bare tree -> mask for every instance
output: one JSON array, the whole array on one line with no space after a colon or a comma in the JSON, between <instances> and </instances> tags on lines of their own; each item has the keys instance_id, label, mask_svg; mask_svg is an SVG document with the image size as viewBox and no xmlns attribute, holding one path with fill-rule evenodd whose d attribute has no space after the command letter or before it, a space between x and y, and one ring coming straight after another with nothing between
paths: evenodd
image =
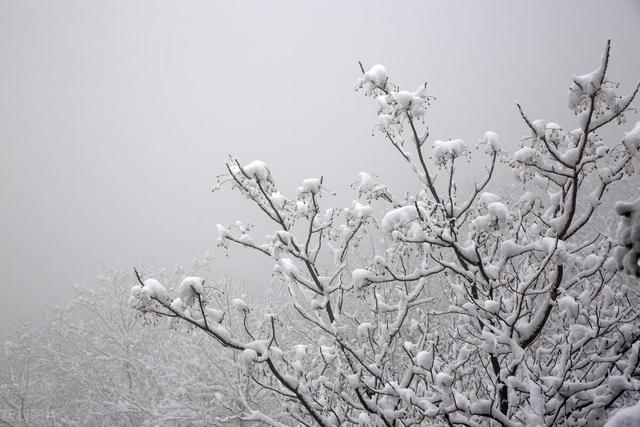
<instances>
[{"instance_id":1,"label":"bare tree","mask_svg":"<svg viewBox=\"0 0 640 427\"><path fill-rule=\"evenodd\" d=\"M459 171L472 150L460 139L427 143L429 135L424 116L431 99L424 84L414 91L399 90L381 64L366 70L355 86L378 103L377 129L415 174L417 191L398 198L368 173L359 173L357 200L344 209L320 207L327 192L322 178L304 179L295 198L282 195L268 166L259 160L245 165L230 157L218 185L230 185L253 204L275 228L261 243L252 236L250 227L238 221L233 227L218 225L220 246L239 245L273 259L275 275L287 286L289 295L276 310L234 299L232 308L243 316L243 331L235 332L221 321L221 301L206 292L203 279L188 276L173 293L155 279L138 277L139 283L132 290L131 304L148 316L168 317L194 328L239 355L233 369L274 399L267 409L254 404L250 394L243 395L242 406L234 415L219 417L218 422L257 421L270 425L380 425L391 426L427 424L528 426L575 425L601 425L615 408L638 398L640 334L638 281L621 272L608 231L601 225L616 221L612 208L600 206L607 191L634 173L640 146L640 125L619 141L605 141L597 131L613 122L623 123L638 89L623 97L615 93L618 86L607 78L610 50L608 42L600 65L593 73L573 77L567 104L576 113L577 127L571 131L551 122L530 119L519 104L518 109L528 133L512 156L502 149L498 135L488 131L479 142L486 155L485 175L472 185L459 178ZM514 198L488 191L498 165L508 167L519 182L520 194ZM371 237L371 253L363 262L361 245Z\"/></svg>"}]
</instances>

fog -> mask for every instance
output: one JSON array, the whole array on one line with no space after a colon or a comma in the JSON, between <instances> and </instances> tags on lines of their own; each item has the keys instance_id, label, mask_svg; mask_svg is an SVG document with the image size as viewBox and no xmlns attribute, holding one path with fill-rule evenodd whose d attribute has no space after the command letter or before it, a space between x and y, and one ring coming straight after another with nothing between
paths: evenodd
<instances>
[{"instance_id":1,"label":"fog","mask_svg":"<svg viewBox=\"0 0 640 427\"><path fill-rule=\"evenodd\" d=\"M337 2L9 1L0 1L0 272L0 334L10 333L12 321L36 318L43 303L63 304L72 296L74 283L91 285L103 269L180 265L213 249L216 270L221 274L232 271L253 286L268 286L270 265L235 249L228 258L216 245L216 224L257 218L250 203L227 190L210 193L229 153L246 162L256 159L266 161L285 190L292 193L303 178L322 175L340 204L350 197L349 184L362 169L377 174L394 189L409 185L392 148L379 136L371 137L376 118L375 105L353 89L361 60L365 66L384 63L397 83L412 90L426 80L435 100L428 115L432 139L461 138L474 143L487 129L499 133L508 147L515 147L525 130L514 104L518 99L533 118L546 118L571 127L573 118L565 106L571 74L588 72L596 67L607 37L613 42L610 74L622 82L626 92L640 79L640 3L635 1L447 2Z\"/></svg>"}]
</instances>

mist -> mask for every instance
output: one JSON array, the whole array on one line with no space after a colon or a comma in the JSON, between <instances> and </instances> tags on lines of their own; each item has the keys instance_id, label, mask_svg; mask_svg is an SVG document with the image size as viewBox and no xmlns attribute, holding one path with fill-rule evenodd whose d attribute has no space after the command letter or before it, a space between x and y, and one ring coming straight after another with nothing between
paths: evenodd
<instances>
[{"instance_id":1,"label":"mist","mask_svg":"<svg viewBox=\"0 0 640 427\"><path fill-rule=\"evenodd\" d=\"M389 167L393 149L372 133L377 113L371 103L354 92L354 82L360 75L359 60L366 67L382 62L403 86L413 88L428 81L429 93L436 97L427 116L433 139L461 138L473 144L489 129L502 135L506 149L513 149L526 131L514 103L517 99L533 118L574 121L565 104L571 74L590 71L598 61L607 39L612 39L612 74L627 86L640 80L640 4L634 1L446 2L258 2L4 1L0 3L0 243L0 269L3 273L0 303L0 334L7 335L15 321L36 320L43 303L64 305L73 294L73 283L91 285L104 269L121 270L184 264L213 250L215 272L233 275L255 287L269 286L271 264L236 249L232 258L216 247L216 224L258 220L249 202L226 190L210 193L229 153L246 162L257 159L267 162L282 187L292 193L303 178L321 176L340 202L348 203L357 171L373 172L396 190L411 186L407 172Z\"/></svg>"}]
</instances>

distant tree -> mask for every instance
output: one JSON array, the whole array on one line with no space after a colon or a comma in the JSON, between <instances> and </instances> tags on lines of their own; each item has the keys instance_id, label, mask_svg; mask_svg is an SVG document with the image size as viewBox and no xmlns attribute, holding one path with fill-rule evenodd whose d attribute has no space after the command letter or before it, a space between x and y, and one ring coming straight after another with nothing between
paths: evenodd
<instances>
[{"instance_id":1,"label":"distant tree","mask_svg":"<svg viewBox=\"0 0 640 427\"><path fill-rule=\"evenodd\" d=\"M222 320L229 315L215 294L208 293L201 278L187 277L173 292L154 279L141 277L132 290L131 304L147 316L167 317L202 333L237 354L236 363L225 368L242 376L242 383L271 396L270 406L256 405L248 392L234 414L218 417L218 422L254 421L272 425L501 425L505 426L602 425L615 409L639 399L640 295L637 280L637 239L636 234L614 239L608 228L618 220L611 206L602 204L616 184L630 178L638 164L640 124L618 141L603 140L598 131L613 122L623 123L638 89L622 97L608 75L610 43L596 71L572 78L567 105L576 113L577 127L568 130L555 123L531 119L517 106L528 133L521 141L521 147L511 156L501 147L499 135L487 131L479 143L486 155L485 175L474 183L459 173L472 151L462 139L427 142L429 135L424 116L430 101L425 83L413 92L399 89L381 64L366 70L355 86L378 103L378 131L416 175L417 189L400 198L368 173L360 172L356 200L346 208L320 207L327 192L322 178L304 179L294 198L282 194L270 169L260 160L244 165L231 157L217 186L229 184L254 205L276 229L262 241L256 241L249 226L239 222L230 227L218 225L220 246L239 245L273 259L275 275L288 287L287 300L268 306L233 299L233 310L243 317L243 331L232 330ZM489 191L496 167L509 168L518 182L516 197ZM618 205L618 213L630 218L626 205ZM618 242L626 252L611 256Z\"/></svg>"},{"instance_id":2,"label":"distant tree","mask_svg":"<svg viewBox=\"0 0 640 427\"><path fill-rule=\"evenodd\" d=\"M167 326L131 310L128 303L131 276L110 272L100 277L99 286L92 288L78 287L76 295L66 307L49 307L44 316L44 324L37 322L21 325L15 332L15 337L5 343L4 354L0 355L0 425L112 425L127 426L156 425L212 425L216 418L242 410L241 391L232 388L241 382L233 378L242 374L228 371L228 366L234 364L234 354L212 347L207 337L188 335L182 325ZM230 281L222 279L206 289L218 297L231 300L235 294L228 294ZM168 286L185 275L185 270L179 269L155 272ZM222 322L231 330L240 330L241 322L232 314ZM226 396L222 406L221 392Z\"/></svg>"}]
</instances>

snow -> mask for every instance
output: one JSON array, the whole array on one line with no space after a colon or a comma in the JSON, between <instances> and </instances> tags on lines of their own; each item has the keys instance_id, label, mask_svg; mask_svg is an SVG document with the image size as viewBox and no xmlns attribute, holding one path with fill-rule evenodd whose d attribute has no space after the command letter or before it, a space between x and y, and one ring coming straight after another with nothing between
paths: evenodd
<instances>
[{"instance_id":1,"label":"snow","mask_svg":"<svg viewBox=\"0 0 640 427\"><path fill-rule=\"evenodd\" d=\"M471 223L472 229L476 231L487 230L497 230L503 228L511 222L511 218L509 210L503 203L495 201L487 204L487 214L476 217Z\"/></svg>"},{"instance_id":2,"label":"snow","mask_svg":"<svg viewBox=\"0 0 640 427\"><path fill-rule=\"evenodd\" d=\"M593 268L603 263L604 260L602 256L594 254L589 254L588 256L584 258L582 263L583 265L583 269L588 270Z\"/></svg>"},{"instance_id":3,"label":"snow","mask_svg":"<svg viewBox=\"0 0 640 427\"><path fill-rule=\"evenodd\" d=\"M307 353L308 345L298 344L297 344L293 346L294 351L297 359L303 359L306 357Z\"/></svg>"},{"instance_id":4,"label":"snow","mask_svg":"<svg viewBox=\"0 0 640 427\"><path fill-rule=\"evenodd\" d=\"M530 191L526 191L518 200L518 204L521 204L525 210L530 209L536 201L537 199L538 201L538 196L534 193Z\"/></svg>"},{"instance_id":5,"label":"snow","mask_svg":"<svg viewBox=\"0 0 640 427\"><path fill-rule=\"evenodd\" d=\"M250 178L255 180L259 182L267 181L268 182L272 182L271 175L270 171L268 167L263 161L256 160L242 167L245 174Z\"/></svg>"},{"instance_id":6,"label":"snow","mask_svg":"<svg viewBox=\"0 0 640 427\"><path fill-rule=\"evenodd\" d=\"M308 194L315 195L321 192L322 186L322 180L318 178L308 178L303 180L302 186L297 188L298 194Z\"/></svg>"},{"instance_id":7,"label":"snow","mask_svg":"<svg viewBox=\"0 0 640 427\"><path fill-rule=\"evenodd\" d=\"M299 270L291 258L280 258L277 263L274 267L274 270L283 274L295 276L299 274Z\"/></svg>"},{"instance_id":8,"label":"snow","mask_svg":"<svg viewBox=\"0 0 640 427\"><path fill-rule=\"evenodd\" d=\"M441 385L441 386L446 388L450 388L453 383L454 379L452 376L444 372L441 372L437 374L436 378L436 382Z\"/></svg>"},{"instance_id":9,"label":"snow","mask_svg":"<svg viewBox=\"0 0 640 427\"><path fill-rule=\"evenodd\" d=\"M176 298L171 302L170 306L172 309L178 312L182 312L185 308L185 306L181 299L182 298Z\"/></svg>"},{"instance_id":10,"label":"snow","mask_svg":"<svg viewBox=\"0 0 640 427\"><path fill-rule=\"evenodd\" d=\"M545 134L547 122L543 119L538 119L532 122L532 126L534 129L537 135L541 135Z\"/></svg>"},{"instance_id":11,"label":"snow","mask_svg":"<svg viewBox=\"0 0 640 427\"><path fill-rule=\"evenodd\" d=\"M600 177L603 182L607 183L611 182L611 177L612 179L611 173L611 169L607 167L603 167L598 170L598 173Z\"/></svg>"},{"instance_id":12,"label":"snow","mask_svg":"<svg viewBox=\"0 0 640 427\"><path fill-rule=\"evenodd\" d=\"M622 141L626 149L631 155L636 156L640 156L640 120L634 126L634 128L630 131L625 133L625 135Z\"/></svg>"},{"instance_id":13,"label":"snow","mask_svg":"<svg viewBox=\"0 0 640 427\"><path fill-rule=\"evenodd\" d=\"M372 175L366 172L358 172L358 181L353 184L358 191L359 197L363 196L368 199L377 199L381 197L385 197L389 200L388 191L385 186L378 184Z\"/></svg>"},{"instance_id":14,"label":"snow","mask_svg":"<svg viewBox=\"0 0 640 427\"><path fill-rule=\"evenodd\" d=\"M601 84L604 79L604 67L603 64L597 69L590 73L578 76L573 75L573 83L571 86L568 96L568 107L577 114L583 112L586 107L589 97L596 93L601 88Z\"/></svg>"},{"instance_id":15,"label":"snow","mask_svg":"<svg viewBox=\"0 0 640 427\"><path fill-rule=\"evenodd\" d=\"M574 344L586 338L594 337L595 333L590 328L584 325L578 324L571 324L569 327L569 342L574 343Z\"/></svg>"},{"instance_id":16,"label":"snow","mask_svg":"<svg viewBox=\"0 0 640 427\"><path fill-rule=\"evenodd\" d=\"M408 108L412 105L411 104L415 97L413 93L406 91L402 90L402 91L397 92L394 97L395 101L397 102L399 106L404 108Z\"/></svg>"},{"instance_id":17,"label":"snow","mask_svg":"<svg viewBox=\"0 0 640 427\"><path fill-rule=\"evenodd\" d=\"M497 349L497 341L495 335L487 331L483 331L481 336L482 340L482 348L486 353L492 354L496 353Z\"/></svg>"},{"instance_id":18,"label":"snow","mask_svg":"<svg viewBox=\"0 0 640 427\"><path fill-rule=\"evenodd\" d=\"M141 309L149 302L148 299L148 295L142 292L142 288L140 285L136 285L131 288L130 292L131 296L128 300L129 305L134 308ZM147 300L147 301L143 301L143 298Z\"/></svg>"},{"instance_id":19,"label":"snow","mask_svg":"<svg viewBox=\"0 0 640 427\"><path fill-rule=\"evenodd\" d=\"M490 203L497 202L501 199L498 195L488 192L483 192L479 197L478 201L480 205L484 206L488 206Z\"/></svg>"},{"instance_id":20,"label":"snow","mask_svg":"<svg viewBox=\"0 0 640 427\"><path fill-rule=\"evenodd\" d=\"M372 421L369 415L365 412L361 412L358 417L358 422L360 426L368 426L372 425Z\"/></svg>"},{"instance_id":21,"label":"snow","mask_svg":"<svg viewBox=\"0 0 640 427\"><path fill-rule=\"evenodd\" d=\"M385 67L380 64L376 64L370 68L370 70L364 73L364 77L362 78L362 82L370 82L374 84L379 87L383 87L386 83L389 77L388 73Z\"/></svg>"},{"instance_id":22,"label":"snow","mask_svg":"<svg viewBox=\"0 0 640 427\"><path fill-rule=\"evenodd\" d=\"M415 359L416 364L422 368L427 370L431 370L433 366L433 355L432 351L423 350L416 354Z\"/></svg>"},{"instance_id":23,"label":"snow","mask_svg":"<svg viewBox=\"0 0 640 427\"><path fill-rule=\"evenodd\" d=\"M569 313L573 317L577 317L579 308L578 302L571 296L567 295L557 299L557 303L560 310Z\"/></svg>"},{"instance_id":24,"label":"snow","mask_svg":"<svg viewBox=\"0 0 640 427\"><path fill-rule=\"evenodd\" d=\"M216 226L218 234L219 234L219 238L222 239L230 237L231 235L229 232L228 228L220 224L217 224Z\"/></svg>"},{"instance_id":25,"label":"snow","mask_svg":"<svg viewBox=\"0 0 640 427\"><path fill-rule=\"evenodd\" d=\"M478 256L476 252L477 247L476 243L472 241L469 241L464 243L464 244L459 246L459 251L463 254L465 258L469 259L475 262L479 262ZM444 230L447 231L449 230Z\"/></svg>"},{"instance_id":26,"label":"snow","mask_svg":"<svg viewBox=\"0 0 640 427\"><path fill-rule=\"evenodd\" d=\"M562 251L566 251L566 243L553 237L547 236L542 238L538 241L534 245L536 249L549 254L555 250Z\"/></svg>"},{"instance_id":27,"label":"snow","mask_svg":"<svg viewBox=\"0 0 640 427\"><path fill-rule=\"evenodd\" d=\"M225 317L225 312L221 310L209 307L206 307L205 311L208 318L208 319L212 320L217 323L222 323Z\"/></svg>"},{"instance_id":28,"label":"snow","mask_svg":"<svg viewBox=\"0 0 640 427\"><path fill-rule=\"evenodd\" d=\"M530 164L534 163L537 155L537 152L533 149L529 147L523 147L514 153L513 158L518 162L526 164Z\"/></svg>"},{"instance_id":29,"label":"snow","mask_svg":"<svg viewBox=\"0 0 640 427\"><path fill-rule=\"evenodd\" d=\"M238 357L238 362L245 372L249 372L254 364L258 359L258 355L256 351L252 349L248 348L243 350Z\"/></svg>"},{"instance_id":30,"label":"snow","mask_svg":"<svg viewBox=\"0 0 640 427\"><path fill-rule=\"evenodd\" d=\"M369 277L370 277L371 273L369 270L363 269L355 269L352 273L352 280L355 287L357 288L361 287L367 283Z\"/></svg>"},{"instance_id":31,"label":"snow","mask_svg":"<svg viewBox=\"0 0 640 427\"><path fill-rule=\"evenodd\" d=\"M239 241L245 244L252 246L254 245L254 242L252 238L247 234L242 234L239 239Z\"/></svg>"},{"instance_id":32,"label":"snow","mask_svg":"<svg viewBox=\"0 0 640 427\"><path fill-rule=\"evenodd\" d=\"M369 335L369 331L373 330L375 329L374 325L368 322L364 322L357 326L357 335L359 339L363 340L367 339Z\"/></svg>"},{"instance_id":33,"label":"snow","mask_svg":"<svg viewBox=\"0 0 640 427\"><path fill-rule=\"evenodd\" d=\"M619 410L615 413L613 417L608 420L604 427L640 427L640 401L633 406L630 406Z\"/></svg>"},{"instance_id":34,"label":"snow","mask_svg":"<svg viewBox=\"0 0 640 427\"><path fill-rule=\"evenodd\" d=\"M485 272L489 278L494 280L498 279L500 270L500 267L496 265L490 264L483 267Z\"/></svg>"},{"instance_id":35,"label":"snow","mask_svg":"<svg viewBox=\"0 0 640 427\"><path fill-rule=\"evenodd\" d=\"M488 154L499 152L501 148L501 140L498 134L494 132L490 131L486 131L483 138L482 142L485 144L486 150Z\"/></svg>"},{"instance_id":36,"label":"snow","mask_svg":"<svg viewBox=\"0 0 640 427\"><path fill-rule=\"evenodd\" d=\"M381 227L385 232L389 233L414 221L419 218L415 205L408 205L388 211L384 216L381 222Z\"/></svg>"},{"instance_id":37,"label":"snow","mask_svg":"<svg viewBox=\"0 0 640 427\"><path fill-rule=\"evenodd\" d=\"M580 149L578 147L574 147L574 148L567 149L561 157L562 160L568 165L572 167L576 166L579 160L580 153Z\"/></svg>"},{"instance_id":38,"label":"snow","mask_svg":"<svg viewBox=\"0 0 640 427\"><path fill-rule=\"evenodd\" d=\"M500 311L500 304L498 301L492 300L487 300L484 302L484 306L485 310L491 313L496 314Z\"/></svg>"},{"instance_id":39,"label":"snow","mask_svg":"<svg viewBox=\"0 0 640 427\"><path fill-rule=\"evenodd\" d=\"M131 296L127 302L134 308L144 310L148 309L153 300L157 300L159 303L167 305L171 303L171 299L167 290L160 282L155 279L148 279L143 282L143 286L139 285L133 286L130 291Z\"/></svg>"},{"instance_id":40,"label":"snow","mask_svg":"<svg viewBox=\"0 0 640 427\"><path fill-rule=\"evenodd\" d=\"M146 293L150 298L155 299L164 304L169 304L170 300L169 294L165 287L158 281L155 279L148 279L144 281L144 285L142 291Z\"/></svg>"},{"instance_id":41,"label":"snow","mask_svg":"<svg viewBox=\"0 0 640 427\"><path fill-rule=\"evenodd\" d=\"M360 193L366 193L372 191L377 185L372 175L366 172L358 172L359 183L356 190Z\"/></svg>"},{"instance_id":42,"label":"snow","mask_svg":"<svg viewBox=\"0 0 640 427\"><path fill-rule=\"evenodd\" d=\"M279 192L273 192L270 197L270 198L272 202L277 208L282 209L285 205L287 201L285 196L283 195Z\"/></svg>"},{"instance_id":43,"label":"snow","mask_svg":"<svg viewBox=\"0 0 640 427\"><path fill-rule=\"evenodd\" d=\"M508 239L503 241L500 245L500 252L502 257L506 259L516 256L520 255L522 253L527 250L527 248L517 244L514 239Z\"/></svg>"},{"instance_id":44,"label":"snow","mask_svg":"<svg viewBox=\"0 0 640 427\"><path fill-rule=\"evenodd\" d=\"M467 151L467 145L463 140L459 139L445 141L437 140L433 143L433 156L435 164L441 164L445 162L450 158L458 157L462 154Z\"/></svg>"},{"instance_id":45,"label":"snow","mask_svg":"<svg viewBox=\"0 0 640 427\"><path fill-rule=\"evenodd\" d=\"M599 67L599 68L590 73L579 76L574 76L573 79L574 83L580 87L586 94L591 95L595 93L599 88L602 80L604 76L604 71L603 67Z\"/></svg>"},{"instance_id":46,"label":"snow","mask_svg":"<svg viewBox=\"0 0 640 427\"><path fill-rule=\"evenodd\" d=\"M197 295L201 295L204 296L204 279L200 277L186 277L179 286L177 291L178 297L186 307L190 306L195 300Z\"/></svg>"},{"instance_id":47,"label":"snow","mask_svg":"<svg viewBox=\"0 0 640 427\"><path fill-rule=\"evenodd\" d=\"M412 117L418 118L423 116L426 112L426 107L428 104L428 97L426 93L426 87L423 85L414 92L403 90L397 92L392 95L398 109L396 111L392 111L394 117L404 112L409 112Z\"/></svg>"},{"instance_id":48,"label":"snow","mask_svg":"<svg viewBox=\"0 0 640 427\"><path fill-rule=\"evenodd\" d=\"M363 219L371 216L373 212L373 210L371 206L365 205L362 204L357 201L354 200L352 204L353 204L352 212L357 218L361 218Z\"/></svg>"},{"instance_id":49,"label":"snow","mask_svg":"<svg viewBox=\"0 0 640 427\"><path fill-rule=\"evenodd\" d=\"M338 355L336 348L333 346L320 346L320 352L324 360L328 363L332 363L337 359Z\"/></svg>"},{"instance_id":50,"label":"snow","mask_svg":"<svg viewBox=\"0 0 640 427\"><path fill-rule=\"evenodd\" d=\"M379 114L377 123L376 128L382 131L392 131L394 126L399 124L398 120L392 115L382 113L384 114Z\"/></svg>"},{"instance_id":51,"label":"snow","mask_svg":"<svg viewBox=\"0 0 640 427\"><path fill-rule=\"evenodd\" d=\"M234 298L231 303L232 303L233 308L237 311L241 313L246 313L250 310L247 304L243 299L239 298Z\"/></svg>"}]
</instances>

